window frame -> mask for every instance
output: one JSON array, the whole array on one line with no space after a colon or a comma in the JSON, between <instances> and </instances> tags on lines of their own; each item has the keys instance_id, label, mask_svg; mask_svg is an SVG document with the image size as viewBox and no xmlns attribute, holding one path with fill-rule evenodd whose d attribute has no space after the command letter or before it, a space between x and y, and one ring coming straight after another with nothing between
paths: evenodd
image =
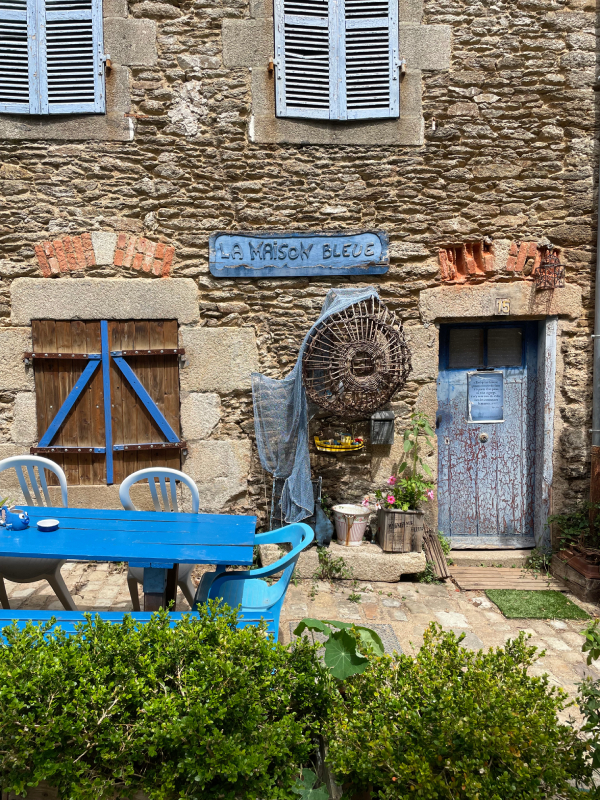
<instances>
[{"instance_id":1,"label":"window frame","mask_svg":"<svg viewBox=\"0 0 600 800\"><path fill-rule=\"evenodd\" d=\"M528 322L491 322L446 324L440 331L440 370L455 372L463 372L477 370L491 371L513 369L519 370L524 368L526 355L526 338L528 330ZM483 367L450 367L450 332L455 329L480 329L484 331L483 352ZM520 329L522 333L522 340L521 361L520 365L491 367L487 366L488 356L488 330L500 328L511 329Z\"/></svg>"}]
</instances>

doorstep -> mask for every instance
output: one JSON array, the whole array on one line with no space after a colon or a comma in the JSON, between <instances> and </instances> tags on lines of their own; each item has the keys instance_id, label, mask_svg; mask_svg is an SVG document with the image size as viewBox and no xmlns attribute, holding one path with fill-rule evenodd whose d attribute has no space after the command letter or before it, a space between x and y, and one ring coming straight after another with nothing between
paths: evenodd
<instances>
[{"instance_id":1,"label":"doorstep","mask_svg":"<svg viewBox=\"0 0 600 800\"><path fill-rule=\"evenodd\" d=\"M378 544L363 542L359 547L348 547L339 545L334 539L327 550L333 560L342 558L351 572L351 577L358 580L365 581L398 582L402 575L420 573L426 569L426 559L424 553L385 553ZM319 569L317 547L311 547L300 554L295 572L296 577L302 579L311 579ZM261 565L267 567L283 555L280 546L276 544L259 545Z\"/></svg>"},{"instance_id":2,"label":"doorstep","mask_svg":"<svg viewBox=\"0 0 600 800\"><path fill-rule=\"evenodd\" d=\"M518 550L501 549L503 550L451 550L449 557L456 566L469 567L493 567L500 566L504 567L521 566L525 566L532 553L532 549Z\"/></svg>"}]
</instances>

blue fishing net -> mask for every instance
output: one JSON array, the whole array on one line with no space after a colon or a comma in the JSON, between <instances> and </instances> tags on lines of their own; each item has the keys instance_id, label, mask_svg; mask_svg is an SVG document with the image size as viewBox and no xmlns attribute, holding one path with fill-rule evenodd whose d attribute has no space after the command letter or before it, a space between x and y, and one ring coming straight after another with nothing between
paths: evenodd
<instances>
[{"instance_id":1,"label":"blue fishing net","mask_svg":"<svg viewBox=\"0 0 600 800\"><path fill-rule=\"evenodd\" d=\"M318 319L307 334L301 346L296 364L288 376L279 380L257 373L252 373L252 385L255 429L258 452L262 466L275 477L285 478L281 502L283 519L289 523L298 522L313 514L315 501L312 488L308 439L308 422L317 409L308 405L302 378L302 361L305 349L315 328L326 318L342 311L353 304L379 297L374 287L348 288L331 289L326 297Z\"/></svg>"}]
</instances>

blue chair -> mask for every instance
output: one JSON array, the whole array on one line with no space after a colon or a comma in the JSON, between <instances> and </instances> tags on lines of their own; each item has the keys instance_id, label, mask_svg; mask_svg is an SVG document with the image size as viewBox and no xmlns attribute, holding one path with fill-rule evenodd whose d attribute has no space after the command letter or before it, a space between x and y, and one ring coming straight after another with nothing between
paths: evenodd
<instances>
[{"instance_id":1,"label":"blue chair","mask_svg":"<svg viewBox=\"0 0 600 800\"><path fill-rule=\"evenodd\" d=\"M255 535L255 544L288 543L292 545L292 550L269 566L248 571L226 572L221 568L215 572L205 573L197 590L194 602L194 608L208 599L220 599L234 609L241 605L241 614L253 618L262 616L271 622L277 639L280 614L288 586L300 553L310 545L314 538L314 531L305 523L296 523L277 530ZM281 572L282 575L276 583L269 585L264 579Z\"/></svg>"}]
</instances>

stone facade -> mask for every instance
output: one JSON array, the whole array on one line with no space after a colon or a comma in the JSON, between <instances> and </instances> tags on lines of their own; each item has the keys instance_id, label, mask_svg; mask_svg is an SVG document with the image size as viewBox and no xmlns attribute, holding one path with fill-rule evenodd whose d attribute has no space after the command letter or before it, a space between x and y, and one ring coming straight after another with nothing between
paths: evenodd
<instances>
[{"instance_id":1,"label":"stone facade","mask_svg":"<svg viewBox=\"0 0 600 800\"><path fill-rule=\"evenodd\" d=\"M0 116L0 455L26 451L31 435L33 379L20 357L29 347L31 318L178 318L188 361L181 369L182 422L191 447L184 468L199 482L204 507L257 512L262 524L268 512L270 478L261 471L253 443L250 373L254 368L280 378L292 368L301 342L331 286L367 283L361 278L245 280L216 279L208 272L208 237L217 230L332 230L381 228L390 236L391 267L386 275L372 277L384 301L404 319L413 352L413 374L393 403L399 432L414 407L435 415L439 320L489 317L494 296L510 296L515 319L559 315L553 496L556 509L587 492L591 388L591 331L594 249L595 17L591 0L548 0L535 4L401 0L401 38L407 63L400 123L292 123L274 119L268 73L269 9L259 0L225 0L221 3L106 1L105 28L114 67L108 78L109 116L54 121ZM387 474L399 455L396 447L368 447L345 459L313 453L315 473L323 475L325 492L336 500L359 499ZM566 267L567 288L539 297L529 278L538 242L557 244ZM261 34L243 41L244 61L231 38L253 23ZM464 274L450 272L448 252L464 252ZM95 502L114 502L114 491L98 490Z\"/></svg>"}]
</instances>

